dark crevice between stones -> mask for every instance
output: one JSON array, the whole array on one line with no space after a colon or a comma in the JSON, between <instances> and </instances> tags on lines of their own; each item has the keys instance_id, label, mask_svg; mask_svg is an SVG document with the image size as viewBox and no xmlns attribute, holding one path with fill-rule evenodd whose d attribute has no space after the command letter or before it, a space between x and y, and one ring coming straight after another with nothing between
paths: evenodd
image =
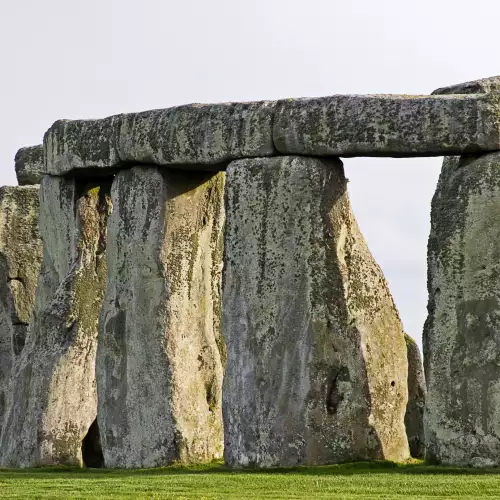
<instances>
[{"instance_id":1,"label":"dark crevice between stones","mask_svg":"<svg viewBox=\"0 0 500 500\"><path fill-rule=\"evenodd\" d=\"M77 200L84 196L88 195L88 192L95 188L99 188L99 197L102 202L105 196L109 195L114 178L114 174L107 169L103 169L99 176L95 171L95 175L89 176L76 175L68 177L74 177L76 181L75 183L76 199Z\"/></svg>"},{"instance_id":2,"label":"dark crevice between stones","mask_svg":"<svg viewBox=\"0 0 500 500\"><path fill-rule=\"evenodd\" d=\"M12 321L12 325L15 326L28 326L28 323L20 321L20 320L13 319Z\"/></svg>"},{"instance_id":3,"label":"dark crevice between stones","mask_svg":"<svg viewBox=\"0 0 500 500\"><path fill-rule=\"evenodd\" d=\"M102 183L102 179L113 178L118 172L136 167L142 167L157 168L161 171L168 170L179 170L188 172L192 171L199 172L216 173L220 171L226 171L227 167L232 160L229 160L211 164L202 164L198 163L190 164L177 164L161 165L152 163L136 161L126 161L117 163L109 167L91 167L74 169L69 172L65 173L62 177L77 179L82 184L94 182L98 184Z\"/></svg>"},{"instance_id":4,"label":"dark crevice between stones","mask_svg":"<svg viewBox=\"0 0 500 500\"><path fill-rule=\"evenodd\" d=\"M100 439L100 435L97 420L96 418L91 425L86 435L82 441L82 457L85 467L90 468L104 468L104 459Z\"/></svg>"},{"instance_id":5,"label":"dark crevice between stones","mask_svg":"<svg viewBox=\"0 0 500 500\"><path fill-rule=\"evenodd\" d=\"M25 283L23 278L19 277L9 277L7 280L8 283L15 281L19 282L22 286L25 286Z\"/></svg>"}]
</instances>

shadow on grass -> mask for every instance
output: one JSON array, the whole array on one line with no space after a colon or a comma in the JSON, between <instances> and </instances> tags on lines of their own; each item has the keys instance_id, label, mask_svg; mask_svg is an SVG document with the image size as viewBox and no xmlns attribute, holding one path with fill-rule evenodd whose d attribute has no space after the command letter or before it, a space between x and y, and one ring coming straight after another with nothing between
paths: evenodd
<instances>
[{"instance_id":1,"label":"shadow on grass","mask_svg":"<svg viewBox=\"0 0 500 500\"><path fill-rule=\"evenodd\" d=\"M292 474L297 475L313 475L317 476L328 475L346 476L374 474L444 475L500 475L500 468L464 468L445 466L426 465L422 462L404 463L397 463L386 461L374 461L372 462L362 462L348 463L324 466L302 466L282 468L260 469L251 468L231 469L219 462L202 465L185 466L177 465L152 469L136 469L132 470L118 469L85 469L74 467L59 467L28 469L0 469L0 478L8 476L22 475L24 477L40 477L40 475L47 475L54 479L58 477L64 478L75 477L88 479L100 477L131 477L173 475L212 475L216 474L237 475L261 474L266 475Z\"/></svg>"}]
</instances>

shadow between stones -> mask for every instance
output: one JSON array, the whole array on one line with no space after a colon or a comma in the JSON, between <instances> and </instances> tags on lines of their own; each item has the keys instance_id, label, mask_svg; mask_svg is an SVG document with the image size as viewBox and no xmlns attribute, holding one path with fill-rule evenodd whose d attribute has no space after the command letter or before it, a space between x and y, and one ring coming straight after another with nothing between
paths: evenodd
<instances>
[{"instance_id":1,"label":"shadow between stones","mask_svg":"<svg viewBox=\"0 0 500 500\"><path fill-rule=\"evenodd\" d=\"M82 441L82 457L85 467L90 468L104 468L104 459L100 439L98 424L96 419L91 425L86 435Z\"/></svg>"}]
</instances>

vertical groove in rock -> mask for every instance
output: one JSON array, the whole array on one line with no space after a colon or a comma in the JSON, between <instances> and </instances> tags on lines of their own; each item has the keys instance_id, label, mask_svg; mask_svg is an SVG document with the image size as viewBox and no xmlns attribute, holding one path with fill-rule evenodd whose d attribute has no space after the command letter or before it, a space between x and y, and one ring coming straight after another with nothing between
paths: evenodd
<instances>
[{"instance_id":1,"label":"vertical groove in rock","mask_svg":"<svg viewBox=\"0 0 500 500\"><path fill-rule=\"evenodd\" d=\"M95 355L97 344L97 323L106 281L105 236L107 218L111 211L109 192L111 183L106 180L80 185L73 179L44 176L41 187L40 226L43 243L44 257L37 293L34 317L23 352L13 367L13 383L6 420L0 443L1 461L4 466L29 467L47 465L82 465L81 442L96 416Z\"/></svg>"},{"instance_id":2,"label":"vertical groove in rock","mask_svg":"<svg viewBox=\"0 0 500 500\"><path fill-rule=\"evenodd\" d=\"M252 465L261 467L321 464L359 459L378 459L403 460L409 455L403 420L407 401L407 355L402 326L381 270L374 261L360 233L350 207L341 160L286 156L281 158L242 160L230 163L227 174L225 251L223 289L223 333L228 348L223 398L226 462L232 466Z\"/></svg>"},{"instance_id":3,"label":"vertical groove in rock","mask_svg":"<svg viewBox=\"0 0 500 500\"><path fill-rule=\"evenodd\" d=\"M222 243L224 174L139 167L117 173L112 189L113 213L108 222L108 283L100 320L100 338L97 357L98 419L106 467L153 467L178 462L208 461L222 456L221 389L225 348L220 335L220 276L222 265Z\"/></svg>"}]
</instances>

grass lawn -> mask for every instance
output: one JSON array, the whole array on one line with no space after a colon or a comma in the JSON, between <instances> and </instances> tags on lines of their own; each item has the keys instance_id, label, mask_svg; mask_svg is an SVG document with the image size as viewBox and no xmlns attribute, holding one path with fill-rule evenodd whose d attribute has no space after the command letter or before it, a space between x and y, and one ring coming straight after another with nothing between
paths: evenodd
<instances>
[{"instance_id":1,"label":"grass lawn","mask_svg":"<svg viewBox=\"0 0 500 500\"><path fill-rule=\"evenodd\" d=\"M0 498L36 499L53 499L94 498L104 499L133 498L173 498L177 499L192 498L291 498L392 499L461 498L465 499L500 498L500 469L463 469L429 466L418 463L399 465L388 462L377 462L318 467L306 467L265 471L231 472L218 463L200 467L182 467L174 466L160 469L128 471L119 470L43 469L0 471Z\"/></svg>"}]
</instances>

